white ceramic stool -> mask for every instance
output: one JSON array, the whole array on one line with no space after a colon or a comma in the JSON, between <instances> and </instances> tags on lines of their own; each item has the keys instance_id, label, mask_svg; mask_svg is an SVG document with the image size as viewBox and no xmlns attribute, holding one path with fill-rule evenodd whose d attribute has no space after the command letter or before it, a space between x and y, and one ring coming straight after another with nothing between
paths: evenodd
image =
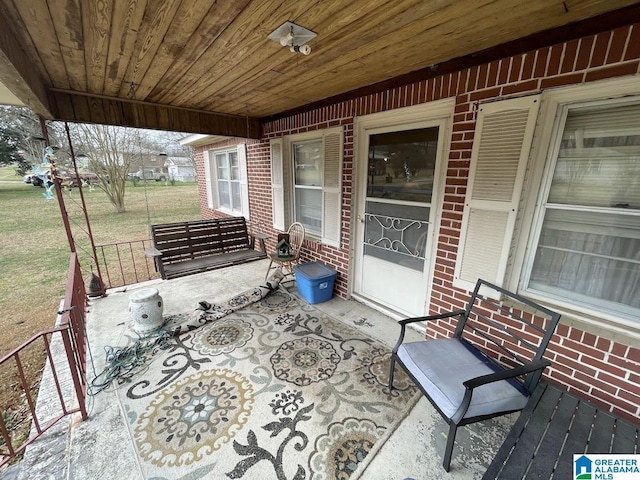
<instances>
[{"instance_id":1,"label":"white ceramic stool","mask_svg":"<svg viewBox=\"0 0 640 480\"><path fill-rule=\"evenodd\" d=\"M145 335L157 330L163 325L164 321L162 314L163 312L163 303L162 298L159 294L157 289L151 288L145 288L130 294L129 313L133 321L133 330L142 335Z\"/></svg>"}]
</instances>

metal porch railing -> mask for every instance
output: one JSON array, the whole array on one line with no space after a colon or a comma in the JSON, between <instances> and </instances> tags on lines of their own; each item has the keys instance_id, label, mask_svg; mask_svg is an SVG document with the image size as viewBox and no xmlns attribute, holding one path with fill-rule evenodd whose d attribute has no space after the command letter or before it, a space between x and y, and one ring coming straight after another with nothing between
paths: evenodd
<instances>
[{"instance_id":1,"label":"metal porch railing","mask_svg":"<svg viewBox=\"0 0 640 480\"><path fill-rule=\"evenodd\" d=\"M3 400L0 418L0 466L7 464L24 451L26 447L66 416L79 412L84 421L87 417L85 398L87 386L86 381L86 343L85 314L87 305L85 289L76 253L71 253L63 307L59 315L57 326L39 333L0 360L0 375L15 388L21 391L26 407L26 416L20 423L30 421L31 431L27 438L17 438L14 426L8 424L11 413ZM48 373L43 378L51 379L53 387L44 389L38 382L30 384L25 375L24 366L24 358L30 350L41 348L46 352ZM50 393L46 399L41 398L44 393ZM39 388L38 398L39 402L36 397Z\"/></svg>"},{"instance_id":2,"label":"metal porch railing","mask_svg":"<svg viewBox=\"0 0 640 480\"><path fill-rule=\"evenodd\" d=\"M137 283L157 278L160 278L155 269L153 259L145 256L144 251L154 246L151 239L113 243L95 246L98 260L103 277L102 280L108 289Z\"/></svg>"},{"instance_id":3,"label":"metal porch railing","mask_svg":"<svg viewBox=\"0 0 640 480\"><path fill-rule=\"evenodd\" d=\"M154 247L153 239L147 239L96 245L95 246L96 257L102 277L101 279L107 288L115 288L159 278L153 258L145 255L144 251ZM256 223L247 223L250 234L260 242L259 247L261 251L266 252L265 240L270 237L263 233L265 228L262 222Z\"/></svg>"}]
</instances>

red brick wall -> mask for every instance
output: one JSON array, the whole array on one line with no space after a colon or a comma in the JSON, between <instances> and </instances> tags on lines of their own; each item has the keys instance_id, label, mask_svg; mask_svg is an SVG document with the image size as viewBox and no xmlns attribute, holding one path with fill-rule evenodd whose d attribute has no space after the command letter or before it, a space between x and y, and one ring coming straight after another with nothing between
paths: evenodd
<instances>
[{"instance_id":1,"label":"red brick wall","mask_svg":"<svg viewBox=\"0 0 640 480\"><path fill-rule=\"evenodd\" d=\"M475 126L473 109L475 101L519 93L533 92L555 87L638 73L640 52L640 24L631 26L542 49L442 77L441 83L435 82L433 98L437 99L454 93L456 97L452 140L447 171L444 205L439 235L430 313L438 313L463 306L468 297L467 292L457 290L452 284L457 250L449 248L458 243ZM549 347L547 356L552 362L552 368L546 371L548 379L576 393L617 414L636 421L640 414L640 395L638 386L640 378L640 348L617 343L581 330L561 324ZM453 328L449 322L441 322L428 330L428 336L434 338L449 335Z\"/></svg>"},{"instance_id":2,"label":"red brick wall","mask_svg":"<svg viewBox=\"0 0 640 480\"><path fill-rule=\"evenodd\" d=\"M305 241L301 254L302 261L319 261L329 265L339 271L335 283L335 292L342 297L348 297L348 271L350 236L350 218L353 160L353 117L346 117L323 122L310 123L304 128L293 128L271 132L265 136L265 141L257 148L252 148L251 161L248 165L250 186L253 182L261 188L252 191L250 187L250 198L254 199L253 193L259 196L255 202L259 208L254 209L252 202L251 215L252 221L260 221L264 226L264 231L270 235L267 245L270 249L274 248L277 232L273 229L271 196L269 139L291 134L342 126L344 134L342 210L341 247L337 248L326 245L316 241ZM307 121L314 122L314 117L308 117Z\"/></svg>"},{"instance_id":3,"label":"red brick wall","mask_svg":"<svg viewBox=\"0 0 640 480\"><path fill-rule=\"evenodd\" d=\"M227 147L234 147L241 143L247 144L247 162L248 170L251 171L249 164L249 155L255 145L261 143L257 141L241 138L230 138L222 142L217 143L213 146L209 145L196 148L196 153L195 157L196 165L196 174L198 181L198 187L200 207L200 214L203 219L224 217L229 215L225 213L209 208L208 204L207 189L205 178L205 159L204 152L213 148L219 149ZM253 183L250 178L248 181L250 198L254 198L252 190ZM269 172L263 172L264 175L270 176ZM254 195L260 195L260 191L256 191Z\"/></svg>"},{"instance_id":4,"label":"red brick wall","mask_svg":"<svg viewBox=\"0 0 640 480\"><path fill-rule=\"evenodd\" d=\"M345 298L348 294L348 273L353 175L353 117L432 101L453 96L456 100L453 122L453 133L446 173L445 196L439 234L430 313L437 313L464 306L469 294L453 287L452 283L465 194L475 127L474 109L477 101L519 93L524 94L551 88L638 73L640 62L640 23L630 26L556 45L460 71L266 123L263 127L263 141L248 146L248 160L251 221L264 224L265 232L271 234L269 248L274 246L275 233L272 228L269 145L269 139L339 125L344 127L344 156L341 249L306 241L303 260L321 260L340 271L336 284L337 293ZM553 338L547 357L554 362L548 378L620 415L633 419L640 417L640 348L611 341L562 324ZM451 322L444 321L430 325L428 337L449 336L453 329ZM203 217L218 215L206 207L206 195L201 195ZM201 148L198 152L198 176L204 178Z\"/></svg>"}]
</instances>

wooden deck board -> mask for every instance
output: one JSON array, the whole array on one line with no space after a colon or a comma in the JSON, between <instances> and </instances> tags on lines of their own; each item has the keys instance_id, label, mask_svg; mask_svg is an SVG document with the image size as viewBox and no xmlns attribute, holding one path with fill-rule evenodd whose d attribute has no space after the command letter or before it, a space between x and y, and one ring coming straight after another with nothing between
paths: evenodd
<instances>
[{"instance_id":1,"label":"wooden deck board","mask_svg":"<svg viewBox=\"0 0 640 480\"><path fill-rule=\"evenodd\" d=\"M593 405L553 385L541 382L527 406L522 412L483 478L484 480L503 479L558 479L573 478L573 455L581 453L619 453L623 454L638 453L639 431L640 427L600 409Z\"/></svg>"},{"instance_id":2,"label":"wooden deck board","mask_svg":"<svg viewBox=\"0 0 640 480\"><path fill-rule=\"evenodd\" d=\"M611 448L612 438L613 434L614 418L604 411L598 410L596 414L594 421L591 436L587 448L587 453L609 453Z\"/></svg>"},{"instance_id":3,"label":"wooden deck board","mask_svg":"<svg viewBox=\"0 0 640 480\"><path fill-rule=\"evenodd\" d=\"M597 411L595 407L585 402L579 402L578 407L582 411L575 417L579 417L571 426L569 431L562 451L555 465L555 474L556 478L563 478L563 474L568 478L572 478L572 470L573 454L581 453L585 453L586 447L592 428L596 412Z\"/></svg>"},{"instance_id":4,"label":"wooden deck board","mask_svg":"<svg viewBox=\"0 0 640 480\"><path fill-rule=\"evenodd\" d=\"M254 250L242 250L244 251L231 252L220 255L201 257L185 261L178 263L168 264L164 266L165 272L167 279L180 277L195 273L199 273L215 269L261 259L265 258L264 253Z\"/></svg>"},{"instance_id":5,"label":"wooden deck board","mask_svg":"<svg viewBox=\"0 0 640 480\"><path fill-rule=\"evenodd\" d=\"M617 421L612 449L612 453L629 453L629 445L635 445L635 450L636 452L640 451L639 443L640 439L640 435L637 435L637 429L628 423Z\"/></svg>"},{"instance_id":6,"label":"wooden deck board","mask_svg":"<svg viewBox=\"0 0 640 480\"><path fill-rule=\"evenodd\" d=\"M549 420L553 415L560 395L553 391L552 395L543 395L538 402L533 412L538 412L542 417L546 418L546 422L528 422L516 440L516 446L509 456L509 476L503 478L519 479L524 478L526 470L531 460L548 425Z\"/></svg>"},{"instance_id":7,"label":"wooden deck board","mask_svg":"<svg viewBox=\"0 0 640 480\"><path fill-rule=\"evenodd\" d=\"M526 478L531 479L546 479L551 478L567 434L570 428L578 402L577 398L571 397L571 399L558 402L556 410L549 423L548 428L540 440L539 450L535 455L537 461L530 463Z\"/></svg>"}]
</instances>

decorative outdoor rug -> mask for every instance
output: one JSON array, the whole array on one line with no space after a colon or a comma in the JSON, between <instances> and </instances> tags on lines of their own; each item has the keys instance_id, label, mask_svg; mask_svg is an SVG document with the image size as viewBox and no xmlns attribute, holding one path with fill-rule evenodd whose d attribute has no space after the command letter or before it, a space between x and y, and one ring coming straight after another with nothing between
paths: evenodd
<instances>
[{"instance_id":1,"label":"decorative outdoor rug","mask_svg":"<svg viewBox=\"0 0 640 480\"><path fill-rule=\"evenodd\" d=\"M148 369L117 390L145 479L168 479L229 478L293 480L312 479L357 479L378 450L418 400L419 394L400 370L396 371L395 390L387 389L390 349L352 327L330 317L281 288L258 301L171 339L169 347L156 353ZM193 318L193 313L169 317L169 327ZM204 302L200 308L210 312L220 310Z\"/></svg>"}]
</instances>

